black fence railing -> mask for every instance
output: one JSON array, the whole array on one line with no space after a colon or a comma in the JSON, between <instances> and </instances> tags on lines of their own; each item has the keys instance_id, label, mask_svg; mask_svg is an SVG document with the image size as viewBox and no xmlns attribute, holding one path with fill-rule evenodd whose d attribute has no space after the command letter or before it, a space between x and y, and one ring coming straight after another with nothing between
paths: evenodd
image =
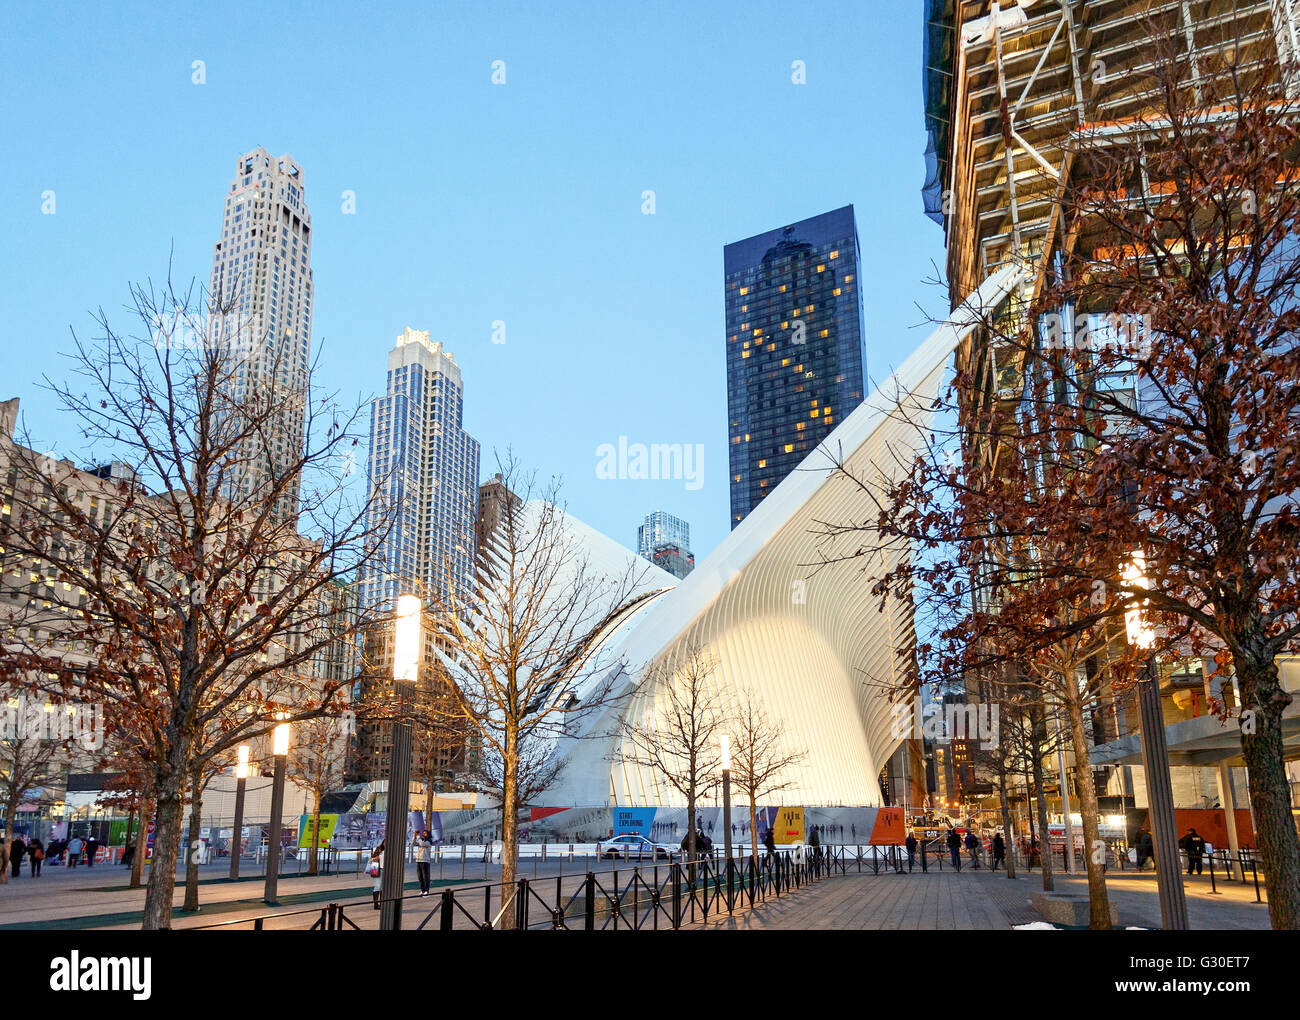
<instances>
[{"instance_id":1,"label":"black fence railing","mask_svg":"<svg viewBox=\"0 0 1300 1020\"><path fill-rule=\"evenodd\" d=\"M402 926L409 929L634 930L679 929L785 896L832 875L901 867L897 848L827 847L741 857L702 856L694 860L641 864L576 875L518 879L503 900L500 881L441 889L433 905L419 893L402 895ZM200 927L215 929L245 927L263 931L272 919L276 926L314 930L358 930L357 911L373 912L373 899L242 918Z\"/></svg>"}]
</instances>

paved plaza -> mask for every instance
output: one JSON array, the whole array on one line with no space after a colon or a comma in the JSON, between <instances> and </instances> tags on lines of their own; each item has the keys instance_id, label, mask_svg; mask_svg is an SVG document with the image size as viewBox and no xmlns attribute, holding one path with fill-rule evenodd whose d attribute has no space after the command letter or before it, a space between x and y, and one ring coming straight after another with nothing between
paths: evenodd
<instances>
[{"instance_id":1,"label":"paved plaza","mask_svg":"<svg viewBox=\"0 0 1300 1020\"><path fill-rule=\"evenodd\" d=\"M710 917L707 927L761 930L804 929L855 930L965 930L1002 929L1041 920L1029 903L1032 893L1042 888L1036 871L1009 881L1004 874L967 868L960 873L944 871L836 875L751 909ZM230 883L227 862L201 868L201 911L183 913L184 885L176 887L173 926L179 928L220 925L234 930L252 928L252 918L275 910L280 916L263 921L266 928L307 928L327 903L344 903L347 917L360 928L377 928L379 914L370 907L371 879L349 868L341 874L302 877L287 875L280 879L278 909L262 903L263 880L259 874ZM92 869L51 868L35 880L25 872L0 889L0 929L138 929L145 891L128 889L126 868L102 865ZM1268 929L1268 908L1256 901L1254 884L1218 881L1215 895L1207 876L1184 877L1192 929ZM456 887L458 900L478 919L500 910L497 890L483 891L499 874L498 866L480 861L433 866L434 893L428 898L409 898L405 906L406 927L413 927L438 907L438 891L448 886ZM601 873L602 886L614 886L609 864L583 859L521 863L520 876L533 880L537 897L529 903L531 920L545 923L548 905L576 894L589 867ZM1124 927L1159 928L1160 920L1154 872L1108 875L1108 887ZM1086 879L1057 875L1055 889L1086 895ZM418 890L414 865L405 874L408 896ZM455 927L472 928L475 920L457 910ZM619 880L625 889L632 869L619 868ZM653 886L655 869L648 867L645 876Z\"/></svg>"},{"instance_id":2,"label":"paved plaza","mask_svg":"<svg viewBox=\"0 0 1300 1020\"><path fill-rule=\"evenodd\" d=\"M1001 873L967 869L959 873L951 871L905 874L850 874L822 882L791 896L771 901L741 915L714 919L709 927L754 930L970 930L1005 929L1043 919L1031 907L1031 895L1043 887L1037 871L1011 880ZM1219 895L1211 895L1209 877L1189 877L1185 883L1191 929L1269 929L1268 907L1256 902L1253 883L1218 883ZM1154 872L1138 873L1108 875L1107 886L1123 927L1160 928L1160 913ZM1055 891L1087 895L1086 877L1055 876Z\"/></svg>"}]
</instances>

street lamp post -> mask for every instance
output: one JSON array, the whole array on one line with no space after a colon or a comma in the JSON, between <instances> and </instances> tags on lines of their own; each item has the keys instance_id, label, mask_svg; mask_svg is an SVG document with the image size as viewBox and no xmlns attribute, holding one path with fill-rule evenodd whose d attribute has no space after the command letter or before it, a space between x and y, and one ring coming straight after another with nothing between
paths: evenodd
<instances>
[{"instance_id":1,"label":"street lamp post","mask_svg":"<svg viewBox=\"0 0 1300 1020\"><path fill-rule=\"evenodd\" d=\"M1177 834L1163 714L1161 707L1154 650L1155 635L1140 606L1125 612L1125 623L1129 642L1136 648L1147 651L1143 674L1137 685L1140 716L1139 728L1157 868L1157 881L1163 928L1167 930L1187 930L1189 926L1177 844ZM1135 551L1123 574L1124 581L1137 590L1149 589L1143 553Z\"/></svg>"},{"instance_id":2,"label":"street lamp post","mask_svg":"<svg viewBox=\"0 0 1300 1020\"><path fill-rule=\"evenodd\" d=\"M277 894L286 763L290 737L290 723L282 722L274 727L273 736L274 777L273 781L268 852L264 894L264 902L271 905L278 905ZM288 712L279 712L276 718L287 719Z\"/></svg>"},{"instance_id":3,"label":"street lamp post","mask_svg":"<svg viewBox=\"0 0 1300 1020\"><path fill-rule=\"evenodd\" d=\"M393 674L395 699L386 813L385 846L381 884L381 930L400 930L405 870L407 819L409 806L410 766L412 747L412 726L407 714L409 697L418 676L418 667L421 650L421 625L422 603L418 597L409 594L398 597L394 628Z\"/></svg>"},{"instance_id":4,"label":"street lamp post","mask_svg":"<svg viewBox=\"0 0 1300 1020\"><path fill-rule=\"evenodd\" d=\"M723 821L728 901L729 907L732 901L733 888L732 865L732 851L730 776L731 766L730 741L729 735L724 733L721 737L721 755L724 817Z\"/></svg>"},{"instance_id":5,"label":"street lamp post","mask_svg":"<svg viewBox=\"0 0 1300 1020\"><path fill-rule=\"evenodd\" d=\"M238 760L235 771L237 781L231 851L230 880L237 880L239 876L240 858L242 846L242 831L247 777L249 769L249 759L250 749L247 744L242 744L237 747Z\"/></svg>"}]
</instances>

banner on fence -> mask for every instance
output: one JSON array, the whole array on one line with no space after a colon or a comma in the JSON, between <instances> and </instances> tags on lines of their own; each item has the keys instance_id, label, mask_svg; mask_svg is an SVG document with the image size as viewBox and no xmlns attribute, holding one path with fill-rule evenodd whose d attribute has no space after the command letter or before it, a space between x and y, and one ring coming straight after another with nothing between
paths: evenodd
<instances>
[{"instance_id":1,"label":"banner on fence","mask_svg":"<svg viewBox=\"0 0 1300 1020\"><path fill-rule=\"evenodd\" d=\"M654 807L626 807L614 806L613 811L613 835L639 835L650 838L656 812Z\"/></svg>"},{"instance_id":2,"label":"banner on fence","mask_svg":"<svg viewBox=\"0 0 1300 1020\"><path fill-rule=\"evenodd\" d=\"M339 816L335 814L326 814L322 813L319 817L320 821L319 827L318 846L323 847L330 847ZM309 848L312 844L313 816L309 814L300 815L298 847L303 848Z\"/></svg>"},{"instance_id":3,"label":"banner on fence","mask_svg":"<svg viewBox=\"0 0 1300 1020\"><path fill-rule=\"evenodd\" d=\"M875 808L875 818L870 831L870 844L875 845L903 845L906 837L904 809L891 807Z\"/></svg>"},{"instance_id":4,"label":"banner on fence","mask_svg":"<svg viewBox=\"0 0 1300 1020\"><path fill-rule=\"evenodd\" d=\"M804 807L782 807L777 810L774 832L775 843L779 845L787 845L795 843L801 843L805 841L805 830Z\"/></svg>"}]
</instances>

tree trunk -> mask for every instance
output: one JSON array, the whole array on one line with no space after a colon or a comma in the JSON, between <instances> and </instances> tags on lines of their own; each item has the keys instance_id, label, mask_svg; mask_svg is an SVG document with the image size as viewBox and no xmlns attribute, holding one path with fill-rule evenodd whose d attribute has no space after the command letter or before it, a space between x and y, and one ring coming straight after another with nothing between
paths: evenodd
<instances>
[{"instance_id":1,"label":"tree trunk","mask_svg":"<svg viewBox=\"0 0 1300 1020\"><path fill-rule=\"evenodd\" d=\"M1283 755L1281 716L1291 699L1279 684L1277 668L1274 661L1252 662L1242 655L1233 661L1243 701L1242 749L1248 772L1248 782L1257 842L1263 861L1270 921L1275 930L1300 930L1300 845L1290 799L1290 791Z\"/></svg>"},{"instance_id":2,"label":"tree trunk","mask_svg":"<svg viewBox=\"0 0 1300 1020\"><path fill-rule=\"evenodd\" d=\"M1004 840L1004 846L1006 850L1006 872L1009 879L1015 879L1015 847L1010 820L1010 810L1008 798L1007 779L1007 770L1004 762L1000 762L998 771L999 777L999 794Z\"/></svg>"},{"instance_id":3,"label":"tree trunk","mask_svg":"<svg viewBox=\"0 0 1300 1020\"><path fill-rule=\"evenodd\" d=\"M201 802L202 794L200 774L196 773L190 779L191 793L191 812L190 816L188 849L186 857L185 895L182 909L189 912L199 911L199 891L198 884L199 874L196 853L199 843L201 827Z\"/></svg>"},{"instance_id":4,"label":"tree trunk","mask_svg":"<svg viewBox=\"0 0 1300 1020\"><path fill-rule=\"evenodd\" d=\"M517 870L518 836L518 735L515 726L508 724L506 729L503 768L501 881L501 901L503 905L515 890ZM506 910L501 919L501 929L514 929L514 910Z\"/></svg>"},{"instance_id":5,"label":"tree trunk","mask_svg":"<svg viewBox=\"0 0 1300 1020\"><path fill-rule=\"evenodd\" d=\"M1032 732L1030 754L1033 784L1036 791L1036 808L1038 817L1039 841L1039 854L1043 891L1054 891L1053 867L1042 764L1042 752L1046 727L1045 718L1041 704L1036 704L1031 711L1032 723Z\"/></svg>"},{"instance_id":6,"label":"tree trunk","mask_svg":"<svg viewBox=\"0 0 1300 1020\"><path fill-rule=\"evenodd\" d=\"M1099 834L1099 811L1096 790L1091 773L1090 754L1084 729L1083 708L1078 692L1064 698L1069 719L1074 754L1076 789L1079 798L1084 835L1085 857L1089 890L1090 916L1089 928L1093 930L1108 930L1112 929L1108 896L1104 873L1105 845Z\"/></svg>"},{"instance_id":7,"label":"tree trunk","mask_svg":"<svg viewBox=\"0 0 1300 1020\"><path fill-rule=\"evenodd\" d=\"M159 778L156 800L153 859L148 880L142 930L158 930L170 928L175 880L175 872L183 810L183 769L178 766L177 759L184 760L180 747L173 746L171 769Z\"/></svg>"},{"instance_id":8,"label":"tree trunk","mask_svg":"<svg viewBox=\"0 0 1300 1020\"><path fill-rule=\"evenodd\" d=\"M687 847L688 879L689 883L693 888L696 878L696 858L697 850L695 838L695 807L696 801L695 784L690 782L687 794L687 808L688 812L687 825Z\"/></svg>"},{"instance_id":9,"label":"tree trunk","mask_svg":"<svg viewBox=\"0 0 1300 1020\"><path fill-rule=\"evenodd\" d=\"M140 888L142 883L144 860L147 852L148 830L146 819L151 816L149 797L142 796L139 811L139 823L136 835L135 851L132 862L129 888Z\"/></svg>"},{"instance_id":10,"label":"tree trunk","mask_svg":"<svg viewBox=\"0 0 1300 1020\"><path fill-rule=\"evenodd\" d=\"M14 840L18 801L17 797L21 792L6 804L5 815L5 830L6 834L4 858L4 867L3 878L0 878L0 883L8 884L11 866L10 849ZM14 777L10 777L12 782Z\"/></svg>"},{"instance_id":11,"label":"tree trunk","mask_svg":"<svg viewBox=\"0 0 1300 1020\"><path fill-rule=\"evenodd\" d=\"M307 875L313 876L318 874L318 859L319 837L321 794L319 787L313 792L312 832L310 861Z\"/></svg>"},{"instance_id":12,"label":"tree trunk","mask_svg":"<svg viewBox=\"0 0 1300 1020\"><path fill-rule=\"evenodd\" d=\"M750 815L750 824L751 846L752 857L751 860L751 872L756 874L758 866L758 859L756 825L756 801L752 794L749 799Z\"/></svg>"},{"instance_id":13,"label":"tree trunk","mask_svg":"<svg viewBox=\"0 0 1300 1020\"><path fill-rule=\"evenodd\" d=\"M124 850L131 845L131 840L134 833L134 825L136 814L135 809L130 809L128 816L128 822L124 838Z\"/></svg>"}]
</instances>

